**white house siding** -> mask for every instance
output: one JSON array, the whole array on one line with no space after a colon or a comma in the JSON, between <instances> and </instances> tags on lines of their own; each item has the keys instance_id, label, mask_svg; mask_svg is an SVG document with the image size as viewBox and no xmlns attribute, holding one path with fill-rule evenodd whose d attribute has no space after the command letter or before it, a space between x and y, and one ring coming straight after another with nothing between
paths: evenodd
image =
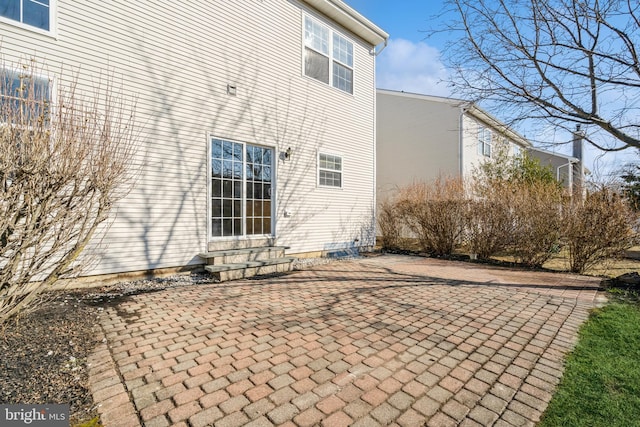
<instances>
[{"instance_id":1,"label":"white house siding","mask_svg":"<svg viewBox=\"0 0 640 427\"><path fill-rule=\"evenodd\" d=\"M209 242L207 193L209 136L272 147L276 157L290 146L294 153L289 161L277 160L277 194L276 243L291 246L290 252L314 251L349 244L358 238L358 244L371 244L375 182L374 171L374 58L370 53L372 45L340 29L354 44L354 95L350 95L302 75L303 13L314 12L301 2L283 0L210 2L61 0L57 4L57 38L50 37L0 22L1 50L5 63L17 63L33 58L59 81L68 80L77 72L80 88L91 88L105 75L112 74L124 93L137 97L136 120L142 127L137 161L141 166L139 179L130 194L117 206L109 228L96 251L99 260L90 273L97 274L180 266L202 262L195 254L206 250ZM344 157L343 189L326 189L316 186L318 148ZM227 83L237 86L237 96L227 95Z\"/></svg>"},{"instance_id":2,"label":"white house siding","mask_svg":"<svg viewBox=\"0 0 640 427\"><path fill-rule=\"evenodd\" d=\"M463 148L463 158L462 175L465 179L469 179L473 177L475 171L481 163L485 161L489 158L478 152L478 130L480 126L488 126L467 114L463 116L462 144Z\"/></svg>"}]
</instances>

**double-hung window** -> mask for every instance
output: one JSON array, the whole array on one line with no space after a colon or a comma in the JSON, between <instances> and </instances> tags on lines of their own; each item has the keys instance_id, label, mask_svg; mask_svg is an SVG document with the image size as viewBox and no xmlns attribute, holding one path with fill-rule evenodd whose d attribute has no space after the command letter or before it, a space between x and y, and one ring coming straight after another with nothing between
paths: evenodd
<instances>
[{"instance_id":1,"label":"double-hung window","mask_svg":"<svg viewBox=\"0 0 640 427\"><path fill-rule=\"evenodd\" d=\"M483 155L487 157L491 157L492 131L482 126L478 126L478 145L477 143L478 150L478 154Z\"/></svg>"},{"instance_id":2,"label":"double-hung window","mask_svg":"<svg viewBox=\"0 0 640 427\"><path fill-rule=\"evenodd\" d=\"M338 156L321 153L319 153L318 172L319 170L318 181L320 186L325 187L331 187L342 188L342 158Z\"/></svg>"},{"instance_id":3,"label":"double-hung window","mask_svg":"<svg viewBox=\"0 0 640 427\"><path fill-rule=\"evenodd\" d=\"M0 20L9 21L20 23L46 32L52 31L52 11L53 3L57 0L0 0Z\"/></svg>"},{"instance_id":4,"label":"double-hung window","mask_svg":"<svg viewBox=\"0 0 640 427\"><path fill-rule=\"evenodd\" d=\"M353 43L338 33L311 17L305 15L304 24L304 72L306 76L310 77L348 93L353 94L354 62Z\"/></svg>"}]
</instances>

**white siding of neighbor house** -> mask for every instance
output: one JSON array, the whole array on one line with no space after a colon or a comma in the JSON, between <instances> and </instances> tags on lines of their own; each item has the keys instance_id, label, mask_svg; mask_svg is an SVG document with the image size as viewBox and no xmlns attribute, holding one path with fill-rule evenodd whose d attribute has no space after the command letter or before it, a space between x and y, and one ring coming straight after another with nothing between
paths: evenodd
<instances>
[{"instance_id":1,"label":"white siding of neighbor house","mask_svg":"<svg viewBox=\"0 0 640 427\"><path fill-rule=\"evenodd\" d=\"M462 135L463 157L462 176L466 179L472 178L477 167L489 158L478 152L478 130L480 126L488 126L467 114L463 115L463 124Z\"/></svg>"},{"instance_id":2,"label":"white siding of neighbor house","mask_svg":"<svg viewBox=\"0 0 640 427\"><path fill-rule=\"evenodd\" d=\"M377 188L379 201L394 195L397 189L415 182L428 182L441 176L459 176L461 168L460 160L460 121L461 109L458 100L382 90L377 90Z\"/></svg>"},{"instance_id":3,"label":"white siding of neighbor house","mask_svg":"<svg viewBox=\"0 0 640 427\"><path fill-rule=\"evenodd\" d=\"M77 73L80 89L89 89L110 74L124 93L137 97L136 118L141 127L138 156L140 175L134 188L117 207L104 238L96 249L98 260L89 274L98 274L181 266L202 262L196 255L206 249L209 243L207 190L208 170L207 150L210 136L275 148L275 158L290 146L294 155L288 161L276 160L276 243L290 246L289 253L333 249L350 245L357 239L357 245L371 245L375 194L374 143L375 105L374 62L371 45L339 27L339 31L354 43L354 95L345 93L303 75L303 17L305 12L332 25L303 3L287 0L199 2L149 1L58 0L57 5L57 37L51 37L0 22L1 53L6 65L36 59L57 82L69 81ZM343 187L337 190L317 187L317 156L319 151L343 156ZM237 85L237 96L227 95L227 83Z\"/></svg>"}]
</instances>

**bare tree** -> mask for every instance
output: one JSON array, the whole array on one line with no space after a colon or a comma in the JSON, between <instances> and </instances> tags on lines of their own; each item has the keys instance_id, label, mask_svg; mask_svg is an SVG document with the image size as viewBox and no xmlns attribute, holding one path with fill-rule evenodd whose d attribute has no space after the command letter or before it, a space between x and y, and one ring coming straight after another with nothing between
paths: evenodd
<instances>
[{"instance_id":1,"label":"bare tree","mask_svg":"<svg viewBox=\"0 0 640 427\"><path fill-rule=\"evenodd\" d=\"M18 68L2 67L0 74L0 323L38 301L36 296L59 279L77 273L83 264L78 259L100 225L106 220L115 202L124 196L132 183L131 167L135 146L133 104L115 94L110 78L104 78L90 97L83 97L77 90L77 76L69 84L59 81L54 95L51 82L39 76L32 63Z\"/></svg>"},{"instance_id":2,"label":"bare tree","mask_svg":"<svg viewBox=\"0 0 640 427\"><path fill-rule=\"evenodd\" d=\"M547 122L555 127L572 130L579 124L587 128L587 141L602 150L615 151L631 147L640 148L640 124L638 120L640 92L640 3L634 0L448 0L447 9L457 17L445 30L457 32L461 36L450 43L445 60L455 71L451 82L465 97L493 101L504 107L506 119L513 122L530 119Z\"/></svg>"}]
</instances>

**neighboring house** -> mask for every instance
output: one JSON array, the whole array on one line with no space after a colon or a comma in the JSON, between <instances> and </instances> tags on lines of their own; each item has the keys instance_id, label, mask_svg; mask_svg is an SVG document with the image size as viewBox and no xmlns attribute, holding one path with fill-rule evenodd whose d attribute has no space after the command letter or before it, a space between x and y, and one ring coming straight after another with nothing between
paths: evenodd
<instances>
[{"instance_id":1,"label":"neighboring house","mask_svg":"<svg viewBox=\"0 0 640 427\"><path fill-rule=\"evenodd\" d=\"M569 189L581 179L580 159L534 148L528 140L473 103L465 100L378 89L377 94L377 194L379 201L392 197L399 188L415 182L428 182L439 177L460 177L464 179L472 178L474 170L483 162L492 158L498 146L506 147L508 154L517 154L526 149L531 156L540 160L542 165L551 167L556 177Z\"/></svg>"},{"instance_id":2,"label":"neighboring house","mask_svg":"<svg viewBox=\"0 0 640 427\"><path fill-rule=\"evenodd\" d=\"M571 190L579 185L581 181L581 175L580 168L581 162L579 158L561 154L537 148L531 148L529 151L530 156L539 160L541 165L550 168L557 180L561 182L564 187Z\"/></svg>"},{"instance_id":3,"label":"neighboring house","mask_svg":"<svg viewBox=\"0 0 640 427\"><path fill-rule=\"evenodd\" d=\"M138 163L142 165L135 187L115 210L104 238L91 249L99 256L90 274L105 274L179 267L204 263L198 254L209 250L270 245L288 246L288 253L318 253L374 244L375 163L375 55L386 43L388 35L340 0L204 1L153 1L55 0L43 1L19 0L0 3L0 49L5 66L17 68L26 62L44 67L41 78L53 88L78 76L78 91L91 88L108 74L123 91L137 98L136 120L141 126Z\"/></svg>"},{"instance_id":4,"label":"neighboring house","mask_svg":"<svg viewBox=\"0 0 640 427\"><path fill-rule=\"evenodd\" d=\"M377 193L379 201L392 197L398 188L416 182L428 182L439 177L460 177L464 179L472 178L474 170L484 161L491 158L499 144L504 144L509 153L517 154L520 150L530 148L530 143L523 137L471 102L457 99L378 89L377 94Z\"/></svg>"}]
</instances>

